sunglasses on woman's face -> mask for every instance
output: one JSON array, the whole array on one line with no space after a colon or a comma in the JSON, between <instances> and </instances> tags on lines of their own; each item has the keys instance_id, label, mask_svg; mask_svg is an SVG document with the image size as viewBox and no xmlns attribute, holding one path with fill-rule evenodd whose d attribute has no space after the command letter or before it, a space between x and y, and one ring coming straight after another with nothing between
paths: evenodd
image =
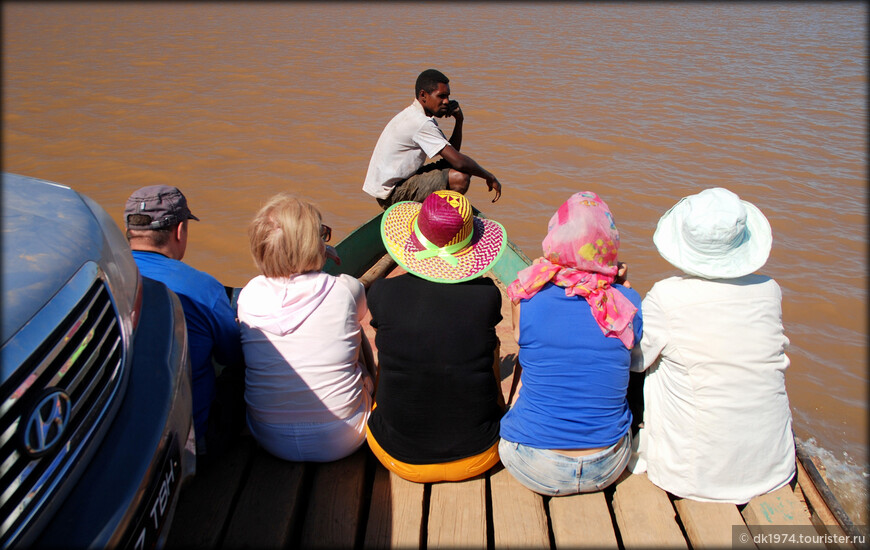
<instances>
[{"instance_id":1,"label":"sunglasses on woman's face","mask_svg":"<svg viewBox=\"0 0 870 550\"><path fill-rule=\"evenodd\" d=\"M331 227L328 226L324 224L321 224L320 236L324 242L329 242L331 238Z\"/></svg>"}]
</instances>

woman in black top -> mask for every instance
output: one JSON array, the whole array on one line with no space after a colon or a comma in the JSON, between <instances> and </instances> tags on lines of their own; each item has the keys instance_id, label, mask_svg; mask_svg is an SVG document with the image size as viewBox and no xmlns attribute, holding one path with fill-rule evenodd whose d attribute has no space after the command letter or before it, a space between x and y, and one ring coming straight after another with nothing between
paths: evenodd
<instances>
[{"instance_id":1,"label":"woman in black top","mask_svg":"<svg viewBox=\"0 0 870 550\"><path fill-rule=\"evenodd\" d=\"M500 349L494 326L501 320L501 293L491 279L479 277L498 260L506 243L504 228L496 222L473 217L468 199L453 191L437 191L421 203L398 203L385 212L382 224L382 236L388 251L408 273L374 282L367 297L379 355L379 375L375 408L369 420L367 437L372 450L385 467L406 479L418 482L457 481L481 474L498 462L499 420L503 412L503 401L496 373Z\"/></svg>"}]
</instances>

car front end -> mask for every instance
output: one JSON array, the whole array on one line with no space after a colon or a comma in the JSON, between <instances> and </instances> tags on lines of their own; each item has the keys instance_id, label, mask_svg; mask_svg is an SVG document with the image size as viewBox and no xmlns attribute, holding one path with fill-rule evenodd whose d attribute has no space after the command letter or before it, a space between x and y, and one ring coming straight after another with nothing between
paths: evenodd
<instances>
[{"instance_id":1,"label":"car front end","mask_svg":"<svg viewBox=\"0 0 870 550\"><path fill-rule=\"evenodd\" d=\"M178 298L161 283L141 278L121 230L97 203L67 187L27 177L4 173L2 216L3 239L2 314L0 354L2 408L0 412L0 540L3 546L87 547L122 546L146 548L160 545L167 531L181 483L194 470L189 363L184 318Z\"/></svg>"}]
</instances>

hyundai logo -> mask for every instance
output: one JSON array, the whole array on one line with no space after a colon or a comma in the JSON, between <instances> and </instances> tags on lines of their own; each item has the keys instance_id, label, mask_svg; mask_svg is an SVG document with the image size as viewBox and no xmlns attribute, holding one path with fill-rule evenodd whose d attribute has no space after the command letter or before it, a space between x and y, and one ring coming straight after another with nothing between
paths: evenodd
<instances>
[{"instance_id":1,"label":"hyundai logo","mask_svg":"<svg viewBox=\"0 0 870 550\"><path fill-rule=\"evenodd\" d=\"M50 388L42 397L37 400L35 405L26 411L22 418L25 422L21 429L24 452L33 459L52 451L62 440L70 420L71 404L69 396L62 390L55 388Z\"/></svg>"}]
</instances>

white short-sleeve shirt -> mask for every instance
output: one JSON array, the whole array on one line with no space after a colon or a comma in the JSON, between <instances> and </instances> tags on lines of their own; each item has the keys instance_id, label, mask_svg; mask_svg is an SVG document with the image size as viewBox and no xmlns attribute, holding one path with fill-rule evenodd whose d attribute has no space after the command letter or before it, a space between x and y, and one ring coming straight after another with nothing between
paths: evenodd
<instances>
[{"instance_id":1,"label":"white short-sleeve shirt","mask_svg":"<svg viewBox=\"0 0 870 550\"><path fill-rule=\"evenodd\" d=\"M376 198L385 199L389 194L395 184L406 179L412 175L423 165L427 158L433 158L449 143L434 118L426 115L421 104L415 99L412 104L396 115L387 125L378 139L371 158L363 188L365 192Z\"/></svg>"},{"instance_id":2,"label":"white short-sleeve shirt","mask_svg":"<svg viewBox=\"0 0 870 550\"><path fill-rule=\"evenodd\" d=\"M644 364L631 370L648 369L644 384L644 425L639 438L640 458L645 460L649 479L664 490L683 498L741 504L786 484L795 473L795 454L791 416L785 383L785 371L790 363L785 351L789 343L782 326L781 289L772 278L754 274L734 279L709 280L686 276L669 278L656 283L643 300L644 335L640 343Z\"/></svg>"}]
</instances>

